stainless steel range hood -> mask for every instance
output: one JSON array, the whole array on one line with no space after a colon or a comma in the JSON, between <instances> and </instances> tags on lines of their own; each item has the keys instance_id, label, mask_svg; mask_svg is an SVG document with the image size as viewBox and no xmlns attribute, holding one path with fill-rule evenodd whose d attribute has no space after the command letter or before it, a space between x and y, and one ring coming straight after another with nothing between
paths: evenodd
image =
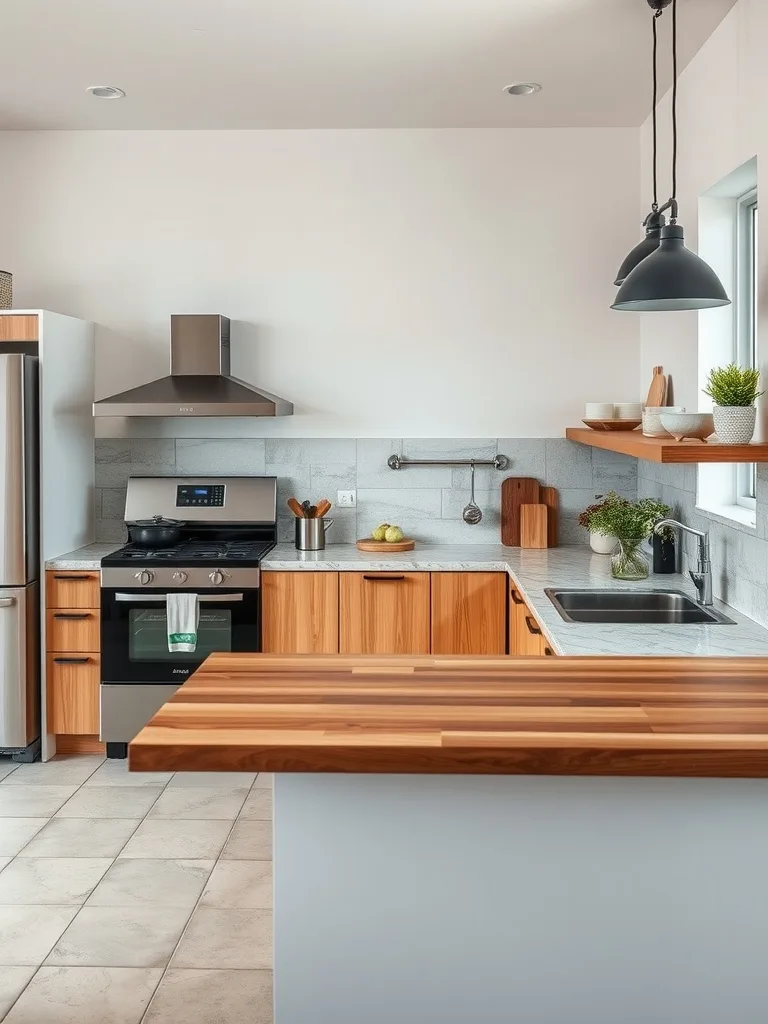
<instances>
[{"instance_id":1,"label":"stainless steel range hood","mask_svg":"<svg viewBox=\"0 0 768 1024\"><path fill-rule=\"evenodd\" d=\"M230 375L230 320L222 315L171 315L171 344L170 375L98 401L93 404L94 416L130 417L148 416L280 416L293 414L293 404Z\"/></svg>"}]
</instances>

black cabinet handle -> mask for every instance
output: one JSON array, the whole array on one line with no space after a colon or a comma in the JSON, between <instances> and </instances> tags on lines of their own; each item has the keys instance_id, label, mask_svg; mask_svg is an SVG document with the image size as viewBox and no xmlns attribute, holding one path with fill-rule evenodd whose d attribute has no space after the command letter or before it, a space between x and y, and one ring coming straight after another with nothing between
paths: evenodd
<instances>
[{"instance_id":1,"label":"black cabinet handle","mask_svg":"<svg viewBox=\"0 0 768 1024\"><path fill-rule=\"evenodd\" d=\"M541 635L541 630L538 626L534 625L534 619L530 616L526 616L525 619L526 625L530 633L536 635Z\"/></svg>"},{"instance_id":2,"label":"black cabinet handle","mask_svg":"<svg viewBox=\"0 0 768 1024\"><path fill-rule=\"evenodd\" d=\"M86 664L90 661L88 657L54 657L53 659L54 663L61 664Z\"/></svg>"},{"instance_id":3,"label":"black cabinet handle","mask_svg":"<svg viewBox=\"0 0 768 1024\"><path fill-rule=\"evenodd\" d=\"M81 581L90 580L96 578L92 573L85 576L69 574L54 574L54 579L58 580L77 581Z\"/></svg>"},{"instance_id":4,"label":"black cabinet handle","mask_svg":"<svg viewBox=\"0 0 768 1024\"><path fill-rule=\"evenodd\" d=\"M545 647L543 652L545 656L554 656L554 654L553 650L549 647Z\"/></svg>"},{"instance_id":5,"label":"black cabinet handle","mask_svg":"<svg viewBox=\"0 0 768 1024\"><path fill-rule=\"evenodd\" d=\"M52 616L56 619L75 620L82 620L90 618L91 614L87 612L81 613L56 613Z\"/></svg>"},{"instance_id":6,"label":"black cabinet handle","mask_svg":"<svg viewBox=\"0 0 768 1024\"><path fill-rule=\"evenodd\" d=\"M363 574L363 579L367 581L374 582L380 581L382 582L401 581L405 579L405 575L403 574L397 575L375 576Z\"/></svg>"},{"instance_id":7,"label":"black cabinet handle","mask_svg":"<svg viewBox=\"0 0 768 1024\"><path fill-rule=\"evenodd\" d=\"M511 597L514 604L518 605L522 605L525 603L516 590L512 588L511 593Z\"/></svg>"}]
</instances>

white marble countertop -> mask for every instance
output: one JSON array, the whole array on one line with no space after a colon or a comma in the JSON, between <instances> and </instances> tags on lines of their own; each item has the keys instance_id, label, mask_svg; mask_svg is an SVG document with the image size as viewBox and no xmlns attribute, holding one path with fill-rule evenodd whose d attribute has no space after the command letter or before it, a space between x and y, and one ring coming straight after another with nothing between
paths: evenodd
<instances>
[{"instance_id":1,"label":"white marble countertop","mask_svg":"<svg viewBox=\"0 0 768 1024\"><path fill-rule=\"evenodd\" d=\"M768 656L768 630L730 607L717 601L716 606L732 619L736 624L632 625L569 623L563 620L543 590L548 587L574 587L632 589L681 590L695 598L695 588L688 578L681 575L651 575L639 585L618 581L611 577L609 556L595 554L586 546L565 546L542 550L508 548L501 545L419 545L413 551L382 556L361 552L353 545L331 545L322 552L299 552L291 545L278 545L261 564L264 570L389 571L502 571L508 573L524 596L543 628L553 649L559 654L586 655Z\"/></svg>"},{"instance_id":2,"label":"white marble countertop","mask_svg":"<svg viewBox=\"0 0 768 1024\"><path fill-rule=\"evenodd\" d=\"M652 576L641 584L622 583L611 578L609 556L593 554L587 546L566 546L543 550L526 550L495 545L420 545L411 552L382 556L361 552L352 544L330 545L322 552L299 552L290 544L277 545L261 563L263 571L505 571L525 597L547 635L550 644L558 654L579 655L768 656L768 630L721 602L716 605L736 624L634 625L565 623L543 590L547 587L571 587L681 590L695 598L695 590L689 579L680 575ZM99 569L101 558L119 548L119 544L92 544L46 562L46 569Z\"/></svg>"},{"instance_id":3,"label":"white marble countertop","mask_svg":"<svg viewBox=\"0 0 768 1024\"><path fill-rule=\"evenodd\" d=\"M123 544L114 542L110 543L93 543L46 561L45 570L57 569L62 570L89 570L100 569L102 558L117 550Z\"/></svg>"}]
</instances>

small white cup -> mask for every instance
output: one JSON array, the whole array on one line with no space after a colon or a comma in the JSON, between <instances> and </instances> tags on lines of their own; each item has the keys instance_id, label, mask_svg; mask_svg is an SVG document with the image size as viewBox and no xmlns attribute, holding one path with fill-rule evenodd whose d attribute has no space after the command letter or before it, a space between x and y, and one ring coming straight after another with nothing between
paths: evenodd
<instances>
[{"instance_id":1,"label":"small white cup","mask_svg":"<svg viewBox=\"0 0 768 1024\"><path fill-rule=\"evenodd\" d=\"M626 420L631 419L640 420L642 415L642 407L641 403L620 403L615 405L615 418Z\"/></svg>"},{"instance_id":2,"label":"small white cup","mask_svg":"<svg viewBox=\"0 0 768 1024\"><path fill-rule=\"evenodd\" d=\"M613 419L615 415L613 403L586 403L585 408L585 414L584 418L588 420L606 420Z\"/></svg>"}]
</instances>

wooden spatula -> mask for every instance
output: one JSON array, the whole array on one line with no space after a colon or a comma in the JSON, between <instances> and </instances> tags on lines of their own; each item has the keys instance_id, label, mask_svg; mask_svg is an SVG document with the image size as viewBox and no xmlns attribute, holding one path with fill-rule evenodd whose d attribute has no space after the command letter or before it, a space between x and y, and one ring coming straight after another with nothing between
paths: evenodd
<instances>
[{"instance_id":1,"label":"wooden spatula","mask_svg":"<svg viewBox=\"0 0 768 1024\"><path fill-rule=\"evenodd\" d=\"M327 514L331 507L331 503L327 498L321 499L318 503L316 510L316 518L323 518Z\"/></svg>"},{"instance_id":2,"label":"wooden spatula","mask_svg":"<svg viewBox=\"0 0 768 1024\"><path fill-rule=\"evenodd\" d=\"M646 407L663 407L666 403L667 379L663 372L663 366L657 366L653 368L653 375L646 401Z\"/></svg>"},{"instance_id":3,"label":"wooden spatula","mask_svg":"<svg viewBox=\"0 0 768 1024\"><path fill-rule=\"evenodd\" d=\"M305 518L305 510L295 497L290 497L287 502L287 505L297 518Z\"/></svg>"}]
</instances>

